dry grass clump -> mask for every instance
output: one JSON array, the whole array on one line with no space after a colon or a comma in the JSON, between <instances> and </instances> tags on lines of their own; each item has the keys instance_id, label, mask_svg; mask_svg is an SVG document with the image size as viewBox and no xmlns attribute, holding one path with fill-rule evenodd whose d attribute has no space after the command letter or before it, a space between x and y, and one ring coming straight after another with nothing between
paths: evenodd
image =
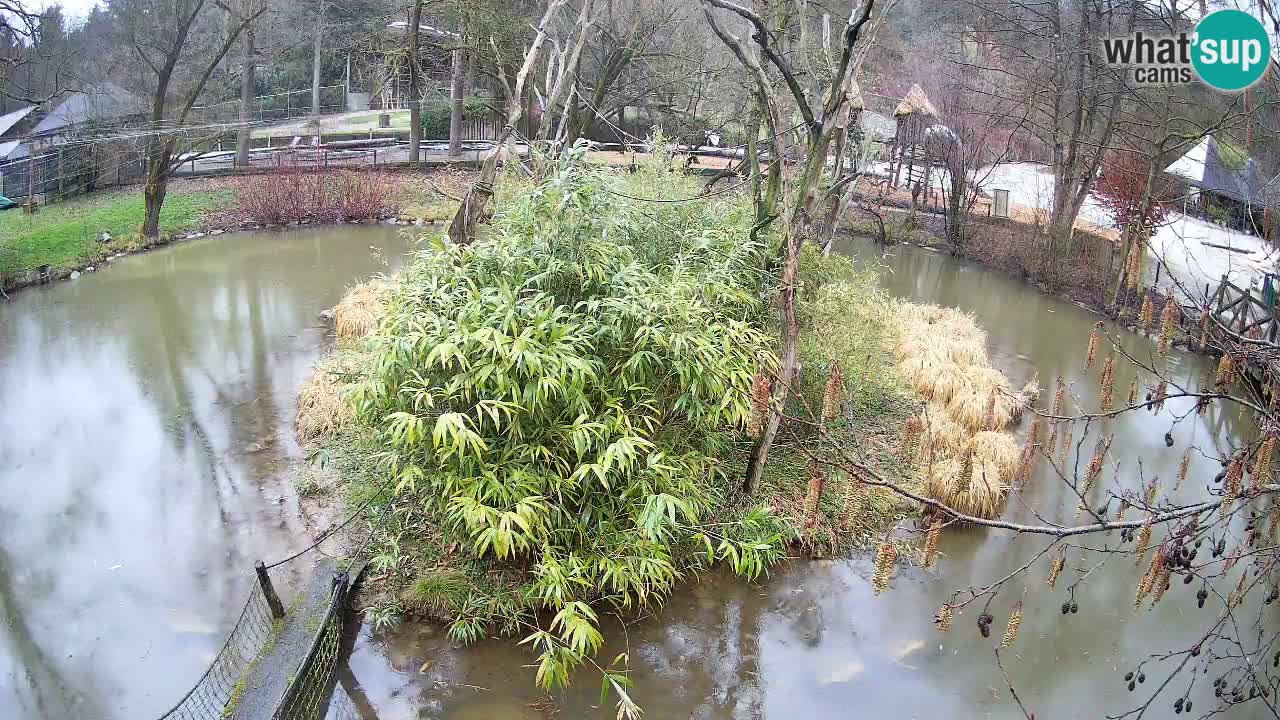
<instances>
[{"instance_id":1,"label":"dry grass clump","mask_svg":"<svg viewBox=\"0 0 1280 720\"><path fill-rule=\"evenodd\" d=\"M359 363L356 353L339 351L324 358L318 362L312 376L302 384L299 391L297 412L295 418L298 437L301 441L306 442L329 436L352 423L355 419L354 409L344 394Z\"/></svg>"},{"instance_id":2,"label":"dry grass clump","mask_svg":"<svg viewBox=\"0 0 1280 720\"><path fill-rule=\"evenodd\" d=\"M989 366L985 348L986 335L966 312L929 305L902 304L898 312L899 334L893 347L898 371L929 403L917 420L922 428L915 460L921 467L927 494L959 511L979 517L995 517L1000 512L1018 466L1019 450L1011 436L1003 430L1019 421L1023 412L1040 392L1038 384L1030 381L1021 391L1016 391L1004 374Z\"/></svg>"},{"instance_id":3,"label":"dry grass clump","mask_svg":"<svg viewBox=\"0 0 1280 720\"><path fill-rule=\"evenodd\" d=\"M351 288L333 309L336 335L340 341L350 341L364 338L376 329L384 316L392 293L391 283L384 277L376 277Z\"/></svg>"}]
</instances>

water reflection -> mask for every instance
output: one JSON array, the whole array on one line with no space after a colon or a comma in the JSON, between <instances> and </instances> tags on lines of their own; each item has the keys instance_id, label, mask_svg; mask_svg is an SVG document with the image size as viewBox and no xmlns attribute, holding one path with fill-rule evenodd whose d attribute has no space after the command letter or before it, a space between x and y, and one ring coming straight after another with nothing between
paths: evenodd
<instances>
[{"instance_id":1,"label":"water reflection","mask_svg":"<svg viewBox=\"0 0 1280 720\"><path fill-rule=\"evenodd\" d=\"M293 547L304 531L285 470L299 452L291 429L297 385L309 372L327 332L317 313L335 302L344 286L382 268L370 248L394 260L407 246L392 228L361 228L220 237L120 260L103 272L87 274L77 281L21 293L0 308L0 611L0 706L6 719L147 717L165 710L204 670L241 605L252 561Z\"/></svg>"},{"instance_id":2,"label":"water reflection","mask_svg":"<svg viewBox=\"0 0 1280 720\"><path fill-rule=\"evenodd\" d=\"M932 625L933 615L955 590L984 586L1021 566L1048 541L973 529L948 531L942 544L943 559L934 571L902 570L887 597L873 597L866 559L793 563L758 587L715 573L681 592L652 618L606 627L602 659L629 651L637 685L634 696L650 717L716 719L817 717L1022 717L994 660L993 641L981 638L974 625L979 609L957 616L952 632L941 635ZM1090 554L1074 563L1053 591L1042 583L1049 561L1008 588L991 604L997 638L1012 605L1025 594L1026 608L1018 644L1003 654L1005 668L1023 700L1041 717L1093 717L1126 711L1138 700L1121 679L1125 671L1153 652L1192 646L1215 609L1196 610L1193 586L1175 586L1156 610L1132 609L1137 572L1130 557ZM897 296L971 310L988 334L988 354L1017 386L1036 375L1046 388L1061 375L1084 406L1097 407L1097 368L1087 375L1082 366L1088 334L1098 317L1007 277L918 248L898 247L882 258L878 250L851 240L841 250L876 262L886 288ZM380 720L415 718L541 717L543 696L534 689L530 655L509 640L492 640L459 650L446 640L441 628L409 624L382 638L363 631L350 664ZM1113 434L1113 454L1122 464L1105 475L1134 492L1158 475L1170 488L1184 447L1195 447L1188 481L1174 498L1182 502L1203 498L1220 466L1217 459L1244 440L1249 424L1235 409L1218 407L1175 424L1172 418L1191 409L1189 401L1170 400L1161 414L1133 413L1074 433L1086 463L1100 434ZM1007 518L1072 521L1076 497L1042 465L1026 489L1011 498ZM613 717L612 706L600 706L598 678L584 671L575 686L553 698L562 717ZM1179 384L1197 388L1213 368L1203 358L1172 352L1171 371ZM1203 675L1189 692L1198 710L1212 707L1212 689ZM1123 362L1117 365L1116 389L1123 395L1135 374ZM1145 354L1150 352L1142 338L1126 333L1124 339ZM1247 718L1254 708L1246 706L1221 714L1227 718ZM1118 537L1089 540L1097 548L1115 547ZM1078 603L1078 615L1059 611L1067 599ZM1091 569L1089 580L1070 591L1071 582ZM1104 504L1102 482L1089 501ZM1164 433L1173 433L1176 449L1165 449ZM1155 716L1171 715L1164 705Z\"/></svg>"}]
</instances>

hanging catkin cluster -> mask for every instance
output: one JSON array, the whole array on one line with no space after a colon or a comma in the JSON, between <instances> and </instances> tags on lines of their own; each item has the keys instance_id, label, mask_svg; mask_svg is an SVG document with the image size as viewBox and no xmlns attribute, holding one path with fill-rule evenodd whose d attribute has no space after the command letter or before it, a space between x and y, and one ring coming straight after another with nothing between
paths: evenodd
<instances>
[{"instance_id":1,"label":"hanging catkin cluster","mask_svg":"<svg viewBox=\"0 0 1280 720\"><path fill-rule=\"evenodd\" d=\"M1023 604L1020 599L1014 606L1011 612L1001 643L1001 648L1008 648L1016 641L1019 629L1023 611Z\"/></svg>"},{"instance_id":2,"label":"hanging catkin cluster","mask_svg":"<svg viewBox=\"0 0 1280 720\"><path fill-rule=\"evenodd\" d=\"M1095 361L1099 342L1099 331L1102 326L1102 321L1097 321L1094 326L1088 341L1085 365L1086 372L1091 368Z\"/></svg>"},{"instance_id":3,"label":"hanging catkin cluster","mask_svg":"<svg viewBox=\"0 0 1280 720\"><path fill-rule=\"evenodd\" d=\"M1056 388L1051 407L1051 415L1056 417L1061 416L1065 400L1066 387L1061 375L1056 379Z\"/></svg>"},{"instance_id":4,"label":"hanging catkin cluster","mask_svg":"<svg viewBox=\"0 0 1280 720\"><path fill-rule=\"evenodd\" d=\"M1042 416L1036 415L1032 422L1022 450L1015 476L1015 483L1024 484L1029 480L1034 468L1036 458L1041 448L1040 438L1042 430Z\"/></svg>"},{"instance_id":5,"label":"hanging catkin cluster","mask_svg":"<svg viewBox=\"0 0 1280 720\"><path fill-rule=\"evenodd\" d=\"M810 476L805 501L805 527L809 529L815 527L827 476L825 469L817 461L810 461Z\"/></svg>"},{"instance_id":6,"label":"hanging catkin cluster","mask_svg":"<svg viewBox=\"0 0 1280 720\"><path fill-rule=\"evenodd\" d=\"M1232 501L1239 497L1243 484L1244 464L1241 455L1236 455L1231 460L1227 469L1224 481L1221 511L1225 515L1230 512Z\"/></svg>"},{"instance_id":7,"label":"hanging catkin cluster","mask_svg":"<svg viewBox=\"0 0 1280 720\"><path fill-rule=\"evenodd\" d=\"M954 610L949 604L944 604L935 615L934 622L940 632L947 632L951 627Z\"/></svg>"},{"instance_id":8,"label":"hanging catkin cluster","mask_svg":"<svg viewBox=\"0 0 1280 720\"><path fill-rule=\"evenodd\" d=\"M1138 607L1141 603L1158 585L1162 587L1167 580L1167 574L1165 574L1165 556L1162 548L1154 554L1148 569L1141 578L1135 594L1134 607Z\"/></svg>"},{"instance_id":9,"label":"hanging catkin cluster","mask_svg":"<svg viewBox=\"0 0 1280 720\"><path fill-rule=\"evenodd\" d=\"M758 437L763 434L767 422L771 398L770 378L764 372L757 372L753 380L752 393L752 409L747 432L753 437Z\"/></svg>"},{"instance_id":10,"label":"hanging catkin cluster","mask_svg":"<svg viewBox=\"0 0 1280 720\"><path fill-rule=\"evenodd\" d=\"M1215 384L1221 386L1228 382L1233 370L1233 361L1232 356L1228 353L1224 353L1217 367L1215 375Z\"/></svg>"},{"instance_id":11,"label":"hanging catkin cluster","mask_svg":"<svg viewBox=\"0 0 1280 720\"><path fill-rule=\"evenodd\" d=\"M1111 411L1113 405L1114 395L1114 383L1115 355L1113 353L1108 355L1103 364L1103 368L1101 376L1101 409L1103 413Z\"/></svg>"},{"instance_id":12,"label":"hanging catkin cluster","mask_svg":"<svg viewBox=\"0 0 1280 720\"><path fill-rule=\"evenodd\" d=\"M1065 567L1065 548L1056 554L1051 564L1050 570L1045 582L1051 588L1055 587L1058 579Z\"/></svg>"},{"instance_id":13,"label":"hanging catkin cluster","mask_svg":"<svg viewBox=\"0 0 1280 720\"><path fill-rule=\"evenodd\" d=\"M1188 473L1190 461L1190 450L1184 452L1180 462L1173 491L1176 492L1186 479Z\"/></svg>"},{"instance_id":14,"label":"hanging catkin cluster","mask_svg":"<svg viewBox=\"0 0 1280 720\"><path fill-rule=\"evenodd\" d=\"M1126 400L1126 407L1132 407L1136 405L1139 391L1139 385L1136 377L1132 382L1129 389Z\"/></svg>"},{"instance_id":15,"label":"hanging catkin cluster","mask_svg":"<svg viewBox=\"0 0 1280 720\"><path fill-rule=\"evenodd\" d=\"M1157 352L1164 355L1168 350L1177 328L1177 320L1178 306L1171 292L1167 299L1162 313L1161 330L1157 346Z\"/></svg>"},{"instance_id":16,"label":"hanging catkin cluster","mask_svg":"<svg viewBox=\"0 0 1280 720\"><path fill-rule=\"evenodd\" d=\"M1115 520L1120 523L1124 518L1127 512L1130 507L1130 503L1127 497L1122 497L1118 508Z\"/></svg>"},{"instance_id":17,"label":"hanging catkin cluster","mask_svg":"<svg viewBox=\"0 0 1280 720\"><path fill-rule=\"evenodd\" d=\"M1148 508L1153 507L1159 492L1159 485L1158 478L1153 478L1147 487L1145 497L1145 503Z\"/></svg>"},{"instance_id":18,"label":"hanging catkin cluster","mask_svg":"<svg viewBox=\"0 0 1280 720\"><path fill-rule=\"evenodd\" d=\"M1167 396L1167 382L1162 379L1157 385L1152 403L1153 409L1158 412L1163 409Z\"/></svg>"},{"instance_id":19,"label":"hanging catkin cluster","mask_svg":"<svg viewBox=\"0 0 1280 720\"><path fill-rule=\"evenodd\" d=\"M932 566L938 554L938 549L942 527L942 522L938 519L934 519L930 524L927 530L923 550L923 566L927 568Z\"/></svg>"},{"instance_id":20,"label":"hanging catkin cluster","mask_svg":"<svg viewBox=\"0 0 1280 720\"><path fill-rule=\"evenodd\" d=\"M889 578L897 560L897 551L894 545L886 541L880 544L875 560L872 581L872 586L876 595L880 594L888 588Z\"/></svg>"},{"instance_id":21,"label":"hanging catkin cluster","mask_svg":"<svg viewBox=\"0 0 1280 720\"><path fill-rule=\"evenodd\" d=\"M1065 427L1061 452L1061 458L1059 464L1064 466L1069 455L1073 432L1073 423L1067 422Z\"/></svg>"},{"instance_id":22,"label":"hanging catkin cluster","mask_svg":"<svg viewBox=\"0 0 1280 720\"><path fill-rule=\"evenodd\" d=\"M1144 332L1150 333L1154 318L1154 305L1152 299L1152 295L1149 290L1144 296L1140 314L1140 326Z\"/></svg>"},{"instance_id":23,"label":"hanging catkin cluster","mask_svg":"<svg viewBox=\"0 0 1280 720\"><path fill-rule=\"evenodd\" d=\"M1094 454L1087 467L1085 481L1080 493L1086 497L1094 487L1102 472L1105 461L1105 457L1109 449L1113 435L1099 438Z\"/></svg>"},{"instance_id":24,"label":"hanging catkin cluster","mask_svg":"<svg viewBox=\"0 0 1280 720\"><path fill-rule=\"evenodd\" d=\"M1140 564L1141 558L1150 547L1153 531L1151 518L1150 520L1150 516L1142 526L1139 532L1136 544L1136 555Z\"/></svg>"},{"instance_id":25,"label":"hanging catkin cluster","mask_svg":"<svg viewBox=\"0 0 1280 720\"><path fill-rule=\"evenodd\" d=\"M1269 433L1259 448L1255 465L1252 486L1255 490L1258 486L1269 482L1272 472L1272 466L1277 443L1277 436Z\"/></svg>"},{"instance_id":26,"label":"hanging catkin cluster","mask_svg":"<svg viewBox=\"0 0 1280 720\"><path fill-rule=\"evenodd\" d=\"M1151 606L1154 607L1162 598L1169 585L1171 570L1171 564L1168 560L1165 549L1161 547L1155 554L1150 571L1153 575L1153 596Z\"/></svg>"},{"instance_id":27,"label":"hanging catkin cluster","mask_svg":"<svg viewBox=\"0 0 1280 720\"><path fill-rule=\"evenodd\" d=\"M842 373L838 360L833 362L824 393L822 408L822 420L828 421L836 417L840 412L843 394Z\"/></svg>"}]
</instances>

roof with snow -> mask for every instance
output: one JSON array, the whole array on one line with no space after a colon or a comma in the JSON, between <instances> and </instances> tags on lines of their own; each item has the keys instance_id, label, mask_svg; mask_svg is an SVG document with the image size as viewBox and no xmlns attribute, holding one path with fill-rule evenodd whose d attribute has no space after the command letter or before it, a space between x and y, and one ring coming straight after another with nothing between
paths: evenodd
<instances>
[{"instance_id":1,"label":"roof with snow","mask_svg":"<svg viewBox=\"0 0 1280 720\"><path fill-rule=\"evenodd\" d=\"M895 117L899 117L919 114L933 117L937 117L937 111L918 82L912 85L906 96L897 106L894 112Z\"/></svg>"},{"instance_id":2,"label":"roof with snow","mask_svg":"<svg viewBox=\"0 0 1280 720\"><path fill-rule=\"evenodd\" d=\"M142 112L144 108L141 100L133 94L112 83L104 83L100 85L68 95L33 128L32 133L36 135L54 132L85 122L117 119Z\"/></svg>"},{"instance_id":3,"label":"roof with snow","mask_svg":"<svg viewBox=\"0 0 1280 720\"><path fill-rule=\"evenodd\" d=\"M0 117L0 137L2 137L37 108L33 104L20 109L6 114Z\"/></svg>"},{"instance_id":4,"label":"roof with snow","mask_svg":"<svg viewBox=\"0 0 1280 720\"><path fill-rule=\"evenodd\" d=\"M1211 136L1207 136L1185 154L1165 168L1166 173L1183 178L1203 192L1223 195L1239 202L1265 206L1275 204L1272 192L1266 192L1257 163L1241 149L1226 141L1220 141Z\"/></svg>"},{"instance_id":5,"label":"roof with snow","mask_svg":"<svg viewBox=\"0 0 1280 720\"><path fill-rule=\"evenodd\" d=\"M461 39L461 34L440 28L424 23L419 23L419 29L420 33L428 36L443 39ZM408 22L404 21L394 21L386 25L386 29L390 30L403 32L408 27Z\"/></svg>"},{"instance_id":6,"label":"roof with snow","mask_svg":"<svg viewBox=\"0 0 1280 720\"><path fill-rule=\"evenodd\" d=\"M861 114L860 121L865 136L875 141L887 142L892 141L896 134L896 123L891 117L874 111L864 110Z\"/></svg>"}]
</instances>

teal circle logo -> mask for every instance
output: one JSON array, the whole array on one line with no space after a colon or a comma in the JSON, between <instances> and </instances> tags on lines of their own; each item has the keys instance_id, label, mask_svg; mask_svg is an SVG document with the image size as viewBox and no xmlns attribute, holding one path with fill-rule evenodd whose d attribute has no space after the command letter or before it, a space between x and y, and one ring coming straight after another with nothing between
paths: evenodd
<instances>
[{"instance_id":1,"label":"teal circle logo","mask_svg":"<svg viewBox=\"0 0 1280 720\"><path fill-rule=\"evenodd\" d=\"M1204 17L1197 26L1191 55L1194 68L1202 80L1213 88L1228 92L1246 89L1263 77L1271 60L1271 42L1261 21L1248 13L1238 10L1218 10Z\"/></svg>"}]
</instances>

